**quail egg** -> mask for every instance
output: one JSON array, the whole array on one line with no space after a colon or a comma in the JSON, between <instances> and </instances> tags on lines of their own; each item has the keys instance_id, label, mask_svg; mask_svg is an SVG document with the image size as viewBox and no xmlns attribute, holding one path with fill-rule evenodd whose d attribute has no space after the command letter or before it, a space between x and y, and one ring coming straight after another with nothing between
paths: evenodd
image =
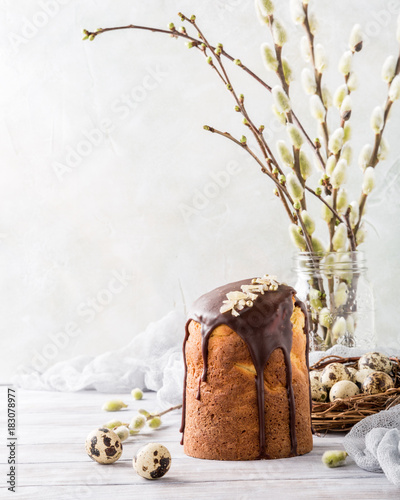
<instances>
[{"instance_id":1,"label":"quail egg","mask_svg":"<svg viewBox=\"0 0 400 500\"><path fill-rule=\"evenodd\" d=\"M357 370L355 368L347 366L346 368L349 373L349 380L355 383L357 382L356 375L357 377Z\"/></svg>"},{"instance_id":2,"label":"quail egg","mask_svg":"<svg viewBox=\"0 0 400 500\"><path fill-rule=\"evenodd\" d=\"M328 393L326 388L324 387L320 381L314 378L311 378L310 381L311 397L313 401L320 402L326 402L328 397Z\"/></svg>"},{"instance_id":3,"label":"quail egg","mask_svg":"<svg viewBox=\"0 0 400 500\"><path fill-rule=\"evenodd\" d=\"M359 362L359 370L366 369L364 368L369 368L373 370L388 373L390 373L392 369L392 363L388 357L378 352L369 352L360 357Z\"/></svg>"},{"instance_id":4,"label":"quail egg","mask_svg":"<svg viewBox=\"0 0 400 500\"><path fill-rule=\"evenodd\" d=\"M320 378L322 384L329 389L337 382L343 380L349 380L351 376L347 368L341 363L333 362L326 366L321 375L321 380Z\"/></svg>"},{"instance_id":5,"label":"quail egg","mask_svg":"<svg viewBox=\"0 0 400 500\"><path fill-rule=\"evenodd\" d=\"M311 370L309 373L310 380L313 379L320 381L320 377L322 372L321 370Z\"/></svg>"},{"instance_id":6,"label":"quail egg","mask_svg":"<svg viewBox=\"0 0 400 500\"><path fill-rule=\"evenodd\" d=\"M385 392L389 389L394 388L394 383L391 377L387 373L381 372L375 372L366 377L362 385L362 389L364 393L372 395L372 394L376 394Z\"/></svg>"},{"instance_id":7,"label":"quail egg","mask_svg":"<svg viewBox=\"0 0 400 500\"><path fill-rule=\"evenodd\" d=\"M92 431L86 438L85 447L87 453L91 459L101 464L109 464L113 463L119 459L122 453L122 444L120 439L116 433L109 429L105 428L100 428Z\"/></svg>"},{"instance_id":8,"label":"quail egg","mask_svg":"<svg viewBox=\"0 0 400 500\"><path fill-rule=\"evenodd\" d=\"M166 447L158 443L150 443L139 449L133 460L133 467L137 474L146 479L156 479L160 478L166 474L170 468L171 462L171 457L170 453Z\"/></svg>"},{"instance_id":9,"label":"quail egg","mask_svg":"<svg viewBox=\"0 0 400 500\"><path fill-rule=\"evenodd\" d=\"M337 399L343 399L351 397L356 395L360 393L360 391L357 385L349 380L343 380L336 383L331 387L329 396L331 403Z\"/></svg>"},{"instance_id":10,"label":"quail egg","mask_svg":"<svg viewBox=\"0 0 400 500\"><path fill-rule=\"evenodd\" d=\"M356 382L361 385L362 385L366 377L367 377L371 374L376 372L377 371L370 368L365 368L356 372Z\"/></svg>"}]
</instances>

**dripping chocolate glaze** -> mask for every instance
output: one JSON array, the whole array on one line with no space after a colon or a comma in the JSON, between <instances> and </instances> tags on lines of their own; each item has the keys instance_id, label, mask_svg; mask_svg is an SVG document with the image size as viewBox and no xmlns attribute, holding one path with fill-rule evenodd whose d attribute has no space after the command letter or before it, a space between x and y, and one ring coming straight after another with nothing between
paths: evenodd
<instances>
[{"instance_id":1,"label":"dripping chocolate glaze","mask_svg":"<svg viewBox=\"0 0 400 500\"><path fill-rule=\"evenodd\" d=\"M185 369L181 432L184 433L185 424L187 371L185 347L189 335L188 326L191 320L201 323L202 341L203 373L200 378L197 399L201 398L200 382L207 380L208 362L208 341L213 330L221 324L225 324L233 330L244 340L249 350L256 372L256 383L259 423L259 458L269 458L266 450L265 419L264 368L273 351L279 348L283 351L286 368L286 385L290 411L290 421L291 455L297 455L297 444L295 424L296 420L295 403L292 382L292 371L290 357L292 342L292 324L290 320L293 310L293 299L296 290L286 285L279 285L278 290L260 294L254 302L252 307L248 307L240 311L240 315L235 317L229 312L220 314L220 308L228 292L241 291L241 286L251 284L252 279L247 279L220 287L202 296L194 303L187 322L183 350ZM296 299L295 305L301 308L307 321L307 314L304 305ZM308 334L307 339L306 357L308 366ZM304 330L308 331L306 324ZM181 443L183 444L184 434Z\"/></svg>"}]
</instances>

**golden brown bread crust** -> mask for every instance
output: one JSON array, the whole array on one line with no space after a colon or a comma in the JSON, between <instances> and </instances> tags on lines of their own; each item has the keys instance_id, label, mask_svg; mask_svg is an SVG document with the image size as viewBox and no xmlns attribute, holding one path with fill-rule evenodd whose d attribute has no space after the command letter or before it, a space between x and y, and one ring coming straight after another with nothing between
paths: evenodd
<instances>
[{"instance_id":1,"label":"golden brown bread crust","mask_svg":"<svg viewBox=\"0 0 400 500\"><path fill-rule=\"evenodd\" d=\"M201 382L201 401L196 399L203 363L201 348L201 325L193 320L188 324L189 336L186 343L187 380L186 391L186 421L184 435L184 450L187 455L198 458L221 460L251 460L259 457L259 426L255 378L256 372L245 342L231 329L225 325L220 325L212 332L209 342L207 382ZM286 369L282 349L277 349L272 354L264 369L265 407L266 439L267 452L270 458L282 458L290 456L291 446L289 417L289 406L286 385ZM291 319L293 326L293 341L291 353L292 379L295 400L296 416L297 453L301 455L310 452L312 447L308 372L306 362L306 338L303 330L305 318L303 313L299 307L295 307Z\"/></svg>"}]
</instances>

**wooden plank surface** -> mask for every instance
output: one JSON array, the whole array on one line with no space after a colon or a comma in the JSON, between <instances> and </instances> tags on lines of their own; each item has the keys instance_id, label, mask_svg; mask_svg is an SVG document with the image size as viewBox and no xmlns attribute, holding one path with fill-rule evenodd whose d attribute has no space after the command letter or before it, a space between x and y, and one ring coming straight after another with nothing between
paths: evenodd
<instances>
[{"instance_id":1,"label":"wooden plank surface","mask_svg":"<svg viewBox=\"0 0 400 500\"><path fill-rule=\"evenodd\" d=\"M85 436L93 429L114 418L128 422L140 407L151 411L157 409L154 393L146 393L143 401L133 401L129 395L118 394L106 395L91 391L76 393L61 393L18 390L18 401L18 485L16 494L7 491L4 480L7 471L4 441L0 458L2 481L0 487L0 498L76 500L92 498L98 500L114 498L139 500L164 499L276 499L337 499L350 498L357 500L396 499L400 498L400 490L389 483L383 474L374 474L361 470L350 459L345 467L334 469L325 468L321 462L322 453L329 449L342 449L343 434L331 434L324 437L314 437L314 450L306 456L280 460L240 462L229 462L200 460L185 456L179 442L180 411L176 411L164 416L162 428L155 430L147 430L125 442L123 457L113 465L103 466L91 461L84 451ZM154 440L166 445L173 457L171 469L165 477L157 481L148 481L137 476L132 467L132 458L139 447ZM112 398L120 398L129 404L128 409L117 413L108 413L101 410L103 402ZM6 422L6 412L1 405L0 425L3 429ZM6 389L1 387L1 402L5 401Z\"/></svg>"}]
</instances>

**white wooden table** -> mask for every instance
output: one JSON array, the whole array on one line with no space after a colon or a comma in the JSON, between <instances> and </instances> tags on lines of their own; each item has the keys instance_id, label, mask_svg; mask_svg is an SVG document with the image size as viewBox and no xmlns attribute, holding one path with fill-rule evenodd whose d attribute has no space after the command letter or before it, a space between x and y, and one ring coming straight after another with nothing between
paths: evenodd
<instances>
[{"instance_id":1,"label":"white wooden table","mask_svg":"<svg viewBox=\"0 0 400 500\"><path fill-rule=\"evenodd\" d=\"M297 458L267 461L235 462L221 462L195 459L185 456L179 442L180 410L163 416L163 426L157 430L144 432L124 443L124 451L120 460L112 465L102 466L89 459L84 450L85 437L93 429L113 418L128 421L138 408L144 408L151 411L156 409L154 393L145 393L145 399L138 402L123 394L106 395L91 391L76 393L37 392L18 390L18 442L17 493L10 493L5 486L7 473L5 424L6 418L6 389L3 385L1 389L1 469L0 498L54 500L105 499L109 500L222 499L342 499L362 500L373 499L400 499L400 490L389 483L383 474L368 473L360 469L350 459L344 468L327 469L321 462L322 453L329 449L342 449L343 434L332 434L325 437L314 437L314 449L310 454ZM150 481L141 478L132 470L132 458L136 450L146 442L162 442L172 453L172 465L168 474L162 479ZM100 410L103 402L113 397L119 397L129 403L129 409L116 413L107 413Z\"/></svg>"}]
</instances>

